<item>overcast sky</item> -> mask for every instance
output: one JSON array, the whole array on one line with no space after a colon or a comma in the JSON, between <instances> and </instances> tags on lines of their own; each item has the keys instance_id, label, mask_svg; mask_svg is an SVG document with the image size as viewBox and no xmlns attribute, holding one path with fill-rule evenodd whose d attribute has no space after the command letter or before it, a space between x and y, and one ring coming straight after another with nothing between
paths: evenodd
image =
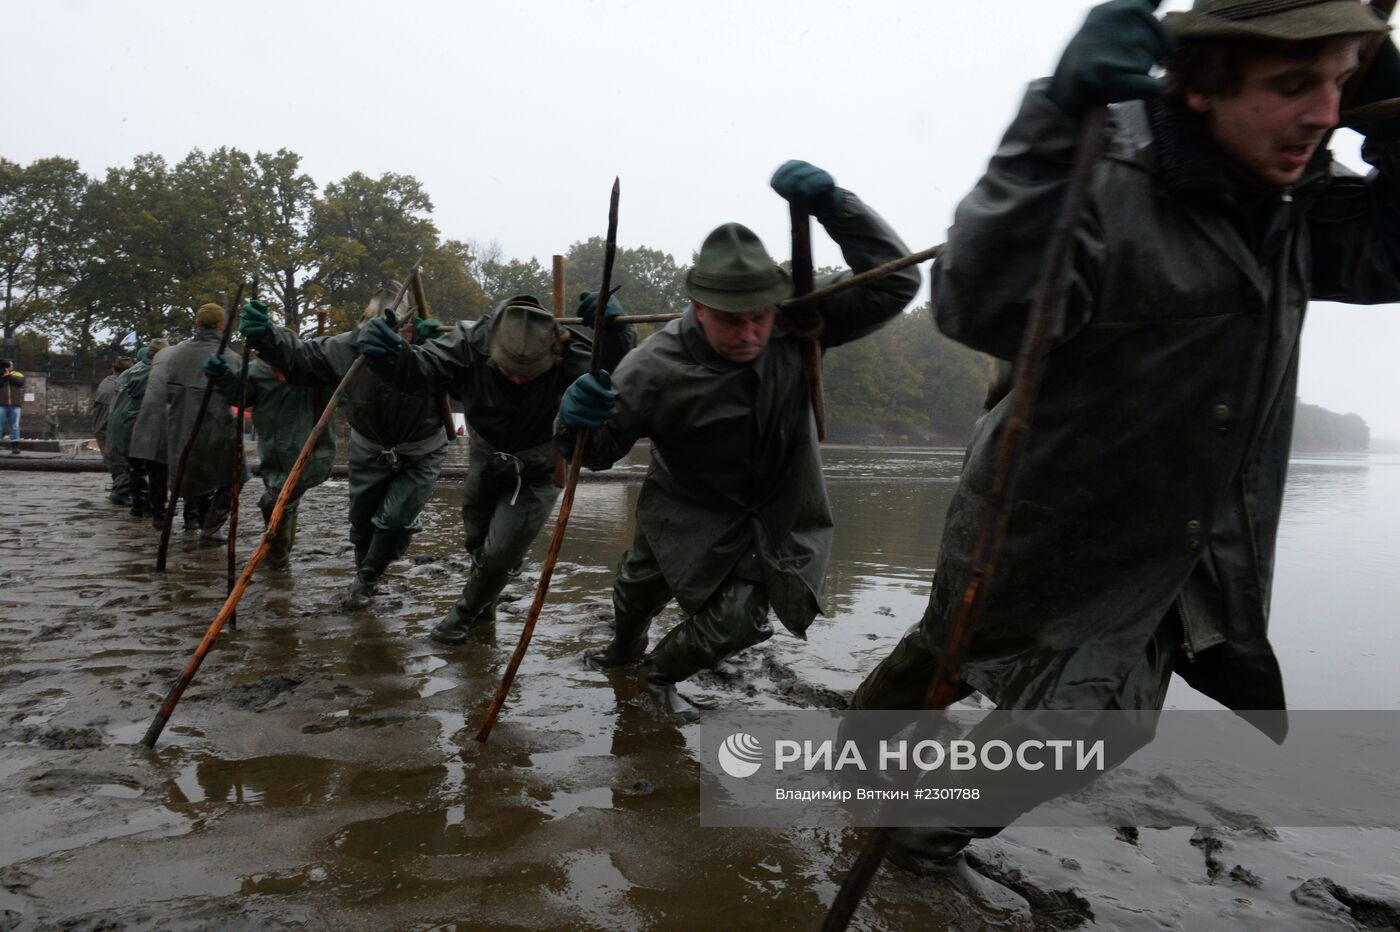
<instances>
[{"instance_id":1,"label":"overcast sky","mask_svg":"<svg viewBox=\"0 0 1400 932\"><path fill-rule=\"evenodd\" d=\"M877 0L741 0L598 2L292 2L189 3L82 0L0 0L5 39L0 84L5 90L0 155L22 163L53 154L76 158L90 175L149 151L176 162L193 148L292 149L320 185L357 171L411 173L433 197L435 222L446 237L500 242L507 255L547 258L575 241L605 232L607 196L614 174L622 179L620 243L664 249L685 263L711 227L735 219L754 228L776 256L786 254L786 206L766 185L773 168L792 157L822 165L884 215L915 250L943 241L956 203L982 171L1028 80L1049 72L1090 4L1071 0L1004 0L998 4ZM1315 305L1305 332L1300 394L1304 400L1366 417L1377 437L1400 437L1399 309ZM1339 135L1334 147L1344 161L1359 167L1356 140ZM815 260L836 265L840 253L820 236Z\"/></svg>"}]
</instances>

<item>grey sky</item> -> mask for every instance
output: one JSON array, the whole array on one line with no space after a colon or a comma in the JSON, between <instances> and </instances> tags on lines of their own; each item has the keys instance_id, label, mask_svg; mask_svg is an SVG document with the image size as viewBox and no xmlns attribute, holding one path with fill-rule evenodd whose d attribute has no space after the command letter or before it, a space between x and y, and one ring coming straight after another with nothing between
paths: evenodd
<instances>
[{"instance_id":1,"label":"grey sky","mask_svg":"<svg viewBox=\"0 0 1400 932\"><path fill-rule=\"evenodd\" d=\"M355 171L412 173L435 201L435 221L446 237L500 242L507 255L547 257L605 229L607 191L615 174L622 178L621 242L661 248L685 262L708 230L729 219L752 225L776 255L786 253L787 214L766 180L780 162L797 156L823 166L885 215L914 250L942 241L955 205L980 174L1028 79L1048 73L1090 4L1073 0L1005 0L1001 4L870 0L707 0L703 2L291 2L196 3L0 0L6 37L0 77L7 92L0 155L22 163L51 154L76 158L90 175L149 151L177 161L191 149L235 145L247 151L292 148L321 185ZM1400 341L1400 309L1316 305L1305 333L1300 393L1306 401L1365 415L1377 437L1400 437L1400 368L1390 356ZM1334 147L1346 163L1360 167L1355 138L1340 133ZM840 254L820 237L816 260L835 265Z\"/></svg>"}]
</instances>

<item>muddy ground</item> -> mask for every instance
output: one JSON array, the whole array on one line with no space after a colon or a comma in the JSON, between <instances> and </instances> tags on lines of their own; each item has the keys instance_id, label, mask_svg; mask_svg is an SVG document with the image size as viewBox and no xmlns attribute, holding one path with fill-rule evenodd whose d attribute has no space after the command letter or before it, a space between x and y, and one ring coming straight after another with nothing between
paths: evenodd
<instances>
[{"instance_id":1,"label":"muddy ground","mask_svg":"<svg viewBox=\"0 0 1400 932\"><path fill-rule=\"evenodd\" d=\"M134 746L222 600L225 556L177 533L168 574L153 573L156 533L105 501L106 476L3 472L0 486L0 928L616 929L815 928L859 845L855 833L701 828L698 816L697 726L678 727L653 717L625 672L608 677L583 668L580 653L608 637L610 568L621 548L566 549L548 609L501 723L484 749L471 739L517 636L538 565L512 585L499 627L458 650L434 646L425 635L453 599L465 565L457 534L455 485L445 482L424 516L427 529L372 611L348 616L337 609L352 559L344 528L344 482L332 481L307 499L292 574L262 573L241 606L239 630L224 634L153 754ZM1400 833L1391 830L1196 829L1013 829L974 846L966 863L942 880L917 879L886 867L876 879L856 926L864 929L1101 928L1156 929L1400 928ZM808 676L803 645L780 635L697 686L726 706L764 709L836 706L899 633L886 623L838 675ZM592 483L580 490L576 521L617 506L617 483ZM243 526L259 524L249 501Z\"/></svg>"}]
</instances>

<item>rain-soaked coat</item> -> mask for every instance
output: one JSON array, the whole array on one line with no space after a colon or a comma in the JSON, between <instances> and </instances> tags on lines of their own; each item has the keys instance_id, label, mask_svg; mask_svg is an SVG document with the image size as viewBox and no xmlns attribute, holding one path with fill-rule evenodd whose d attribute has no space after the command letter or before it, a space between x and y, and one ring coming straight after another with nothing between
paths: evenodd
<instances>
[{"instance_id":1,"label":"rain-soaked coat","mask_svg":"<svg viewBox=\"0 0 1400 932\"><path fill-rule=\"evenodd\" d=\"M125 467L125 457L113 452L110 440L110 433L112 410L116 397L119 374L113 373L104 378L95 392L92 405L94 436L105 463L110 470L119 470Z\"/></svg>"},{"instance_id":2,"label":"rain-soaked coat","mask_svg":"<svg viewBox=\"0 0 1400 932\"><path fill-rule=\"evenodd\" d=\"M669 588L684 612L695 614L740 563L764 582L774 612L789 631L801 636L819 611L832 534L832 520L823 480L800 344L780 313L765 353L750 363L732 363L713 352L691 309L626 356L612 377L618 403L603 428L591 432L583 463L594 470L610 467L643 436L652 440L652 461L636 507L637 522L657 560ZM820 340L825 349L869 334L900 313L917 292L921 278L912 267L836 295L817 305L825 323ZM856 196L844 191L842 207L823 225L856 273L899 257L908 251L894 231ZM818 287L852 275L845 271L817 282Z\"/></svg>"},{"instance_id":3,"label":"rain-soaked coat","mask_svg":"<svg viewBox=\"0 0 1400 932\"><path fill-rule=\"evenodd\" d=\"M134 426L142 406L150 373L151 365L144 361L139 361L118 377L108 428L108 448L116 455L124 457L131 456L131 444Z\"/></svg>"},{"instance_id":4,"label":"rain-soaked coat","mask_svg":"<svg viewBox=\"0 0 1400 932\"><path fill-rule=\"evenodd\" d=\"M407 392L432 396L446 390L462 402L471 436L472 456L487 456L497 451L522 458L526 480L552 480L554 458L553 423L563 389L590 368L591 338L580 329L568 329L562 362L530 382L515 385L503 376L490 356L490 336L497 314L506 301L478 320L460 322L434 339L401 353L394 361L371 364L378 375ZM629 325L615 332L605 331L601 367L611 370L636 343L635 328Z\"/></svg>"},{"instance_id":5,"label":"rain-soaked coat","mask_svg":"<svg viewBox=\"0 0 1400 932\"><path fill-rule=\"evenodd\" d=\"M387 449L411 445L415 455L426 455L447 443L436 399L430 396L401 391L381 378L373 369L367 367L347 388L343 396L343 409L352 430L371 445ZM298 385L336 387L358 356L357 329L340 334L303 340L286 329L273 328L253 344L260 354L281 371L289 382Z\"/></svg>"},{"instance_id":6,"label":"rain-soaked coat","mask_svg":"<svg viewBox=\"0 0 1400 932\"><path fill-rule=\"evenodd\" d=\"M203 363L218 350L221 333L211 328L196 327L191 338L161 351L152 365L146 392L134 430L130 456L165 463L170 470L173 494L174 473L193 426L209 381L203 370ZM241 442L231 408L217 394L211 399L198 435L187 461L180 494L190 499L232 484L236 442ZM232 369L240 366L239 356L226 349L223 354Z\"/></svg>"},{"instance_id":7,"label":"rain-soaked coat","mask_svg":"<svg viewBox=\"0 0 1400 932\"><path fill-rule=\"evenodd\" d=\"M1266 635L1275 541L1291 440L1301 324L1309 298L1365 303L1400 301L1400 191L1396 187L1396 145L1367 144L1366 156L1379 170L1366 180L1334 167L1324 151L1289 193L1234 180L1229 163L1180 103L1115 106L1110 149L1094 173L1088 207L1078 224L1065 331L1051 352L1026 443L1016 498L985 614L963 666L963 677L1007 708L1109 708L1174 603L1183 617L1185 642L1176 668L1192 685L1236 710L1283 708L1280 670ZM1011 359L1021 338L1044 251L1066 187L1079 126L1033 85L983 179L961 204L934 277L934 306L942 332L976 349ZM968 578L970 555L993 475L994 451L1009 408L1004 398L980 420L970 444L960 486L950 508L923 632L935 652Z\"/></svg>"},{"instance_id":8,"label":"rain-soaked coat","mask_svg":"<svg viewBox=\"0 0 1400 932\"><path fill-rule=\"evenodd\" d=\"M268 492L275 498L297 458L321 411L316 405L315 390L289 383L264 362L255 359L250 362L246 388L246 404L250 408L257 437L261 477ZM333 429L323 431L305 466L297 484L296 495L300 495L330 478L335 456L335 438ZM218 388L227 404L235 404L239 394L240 380L236 371L230 371L219 381Z\"/></svg>"}]
</instances>

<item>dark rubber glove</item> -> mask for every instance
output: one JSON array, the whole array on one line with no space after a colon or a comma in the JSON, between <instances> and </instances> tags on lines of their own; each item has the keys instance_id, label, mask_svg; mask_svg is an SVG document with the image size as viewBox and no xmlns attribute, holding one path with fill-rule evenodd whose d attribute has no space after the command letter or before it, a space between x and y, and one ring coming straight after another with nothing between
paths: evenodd
<instances>
[{"instance_id":1,"label":"dark rubber glove","mask_svg":"<svg viewBox=\"0 0 1400 932\"><path fill-rule=\"evenodd\" d=\"M607 419L616 403L616 396L611 387L611 378L608 370L600 370L596 377L591 374L584 374L571 384L564 394L560 404L559 413L561 423L571 428L584 429L600 427Z\"/></svg>"},{"instance_id":2,"label":"dark rubber glove","mask_svg":"<svg viewBox=\"0 0 1400 932\"><path fill-rule=\"evenodd\" d=\"M577 314L582 319L584 327L590 330L594 327L597 303L597 292L584 292L579 295ZM614 296L609 298L604 315L604 325L606 330L613 332L623 329L626 325L616 322L623 314L623 308Z\"/></svg>"},{"instance_id":3,"label":"dark rubber glove","mask_svg":"<svg viewBox=\"0 0 1400 932\"><path fill-rule=\"evenodd\" d=\"M1392 40L1387 37L1379 45L1369 70L1359 84L1352 105L1356 107L1400 97L1400 54ZM1368 140L1392 142L1400 138L1400 117L1366 123L1359 127Z\"/></svg>"},{"instance_id":4,"label":"dark rubber glove","mask_svg":"<svg viewBox=\"0 0 1400 932\"><path fill-rule=\"evenodd\" d=\"M215 354L208 357L202 366L204 374L212 381L216 381L229 374L230 368L228 364L221 355Z\"/></svg>"},{"instance_id":5,"label":"dark rubber glove","mask_svg":"<svg viewBox=\"0 0 1400 932\"><path fill-rule=\"evenodd\" d=\"M361 326L356 339L360 352L372 361L377 360L391 359L397 356L404 345L404 341L384 319L376 317L371 319Z\"/></svg>"},{"instance_id":6,"label":"dark rubber glove","mask_svg":"<svg viewBox=\"0 0 1400 932\"><path fill-rule=\"evenodd\" d=\"M802 160L789 160L777 169L770 180L770 184L774 191L790 202L805 200L812 214L820 220L834 216L841 204L841 193L835 184L834 177L824 170Z\"/></svg>"},{"instance_id":7,"label":"dark rubber glove","mask_svg":"<svg viewBox=\"0 0 1400 932\"><path fill-rule=\"evenodd\" d=\"M257 340L270 331L271 327L268 313L268 306L262 302L254 299L245 303L241 309L239 332L247 339Z\"/></svg>"},{"instance_id":8,"label":"dark rubber glove","mask_svg":"<svg viewBox=\"0 0 1400 932\"><path fill-rule=\"evenodd\" d=\"M1157 3L1153 0L1110 0L1090 10L1084 24L1065 49L1051 81L1049 96L1065 112L1077 116L1096 105L1158 96L1162 90L1160 82L1149 74L1152 67L1171 50L1171 42L1154 13Z\"/></svg>"},{"instance_id":9,"label":"dark rubber glove","mask_svg":"<svg viewBox=\"0 0 1400 932\"><path fill-rule=\"evenodd\" d=\"M435 318L415 318L413 326L416 339L420 341L432 340L442 333L444 326L442 322Z\"/></svg>"}]
</instances>

